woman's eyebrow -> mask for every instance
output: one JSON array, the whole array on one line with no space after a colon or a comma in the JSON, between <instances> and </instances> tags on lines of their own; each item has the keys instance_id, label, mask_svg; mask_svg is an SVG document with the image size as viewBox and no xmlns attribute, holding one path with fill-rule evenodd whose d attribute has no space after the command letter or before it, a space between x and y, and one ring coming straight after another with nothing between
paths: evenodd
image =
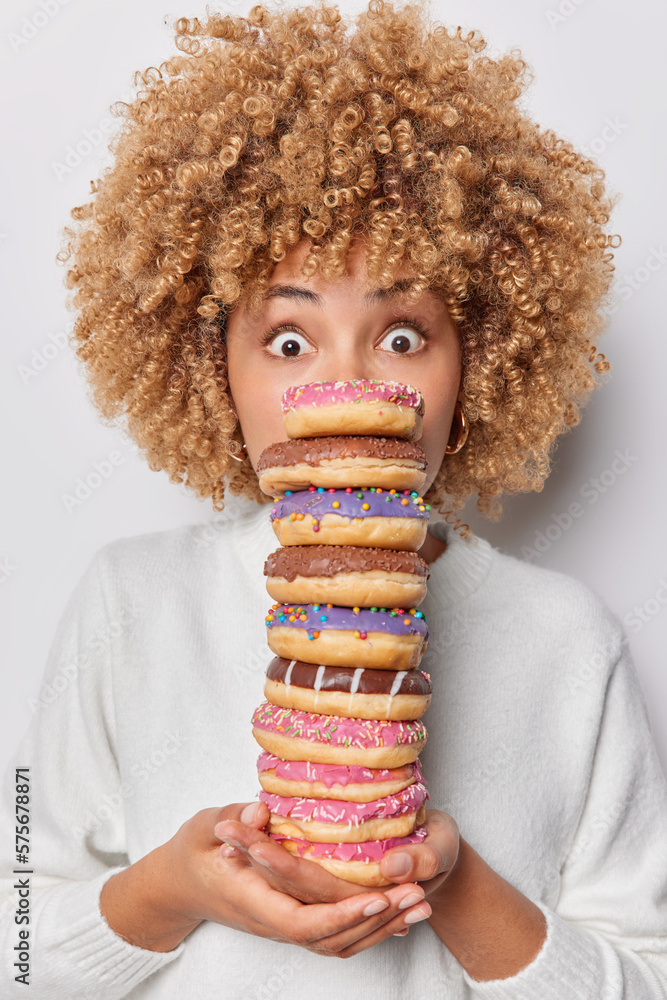
<instances>
[{"instance_id":1,"label":"woman's eyebrow","mask_svg":"<svg viewBox=\"0 0 667 1000\"><path fill-rule=\"evenodd\" d=\"M323 308L323 300L319 295L311 290L298 286L283 284L276 284L269 287L264 297L265 300L277 297L282 297L307 302ZM365 294L365 302L369 303L386 299L394 296L410 288L413 283L408 279L399 279L388 289L377 288Z\"/></svg>"}]
</instances>

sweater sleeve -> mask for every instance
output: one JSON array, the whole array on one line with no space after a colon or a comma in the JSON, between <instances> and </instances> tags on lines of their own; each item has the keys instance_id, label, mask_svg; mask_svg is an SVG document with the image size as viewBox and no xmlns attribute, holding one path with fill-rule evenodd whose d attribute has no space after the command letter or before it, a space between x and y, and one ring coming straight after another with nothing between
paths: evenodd
<instances>
[{"instance_id":1,"label":"sweater sleeve","mask_svg":"<svg viewBox=\"0 0 667 1000\"><path fill-rule=\"evenodd\" d=\"M111 659L113 639L120 629L132 628L138 613L136 608L107 605L103 584L108 560L103 548L95 556L68 601L52 643L40 691L30 702L34 716L5 774L0 805L0 993L3 997L22 996L28 981L32 1000L89 1000L117 1000L128 995L135 986L180 955L184 944L168 953L157 953L128 944L108 926L99 909L99 893L106 879L130 864L126 852L122 791L115 754ZM17 833L17 793L16 768L22 768L18 784L24 789L28 773L29 803L21 798L18 805L29 808L28 862L19 860L20 849L13 850Z\"/></svg>"},{"instance_id":2,"label":"sweater sleeve","mask_svg":"<svg viewBox=\"0 0 667 1000\"><path fill-rule=\"evenodd\" d=\"M547 920L547 936L539 953L532 962L513 977L479 983L463 973L472 995L479 1000L632 1000L663 1000L667 994L667 788L650 731L644 699L626 646L609 677L587 795L576 835L561 870L560 896L554 910L535 900Z\"/></svg>"}]
</instances>

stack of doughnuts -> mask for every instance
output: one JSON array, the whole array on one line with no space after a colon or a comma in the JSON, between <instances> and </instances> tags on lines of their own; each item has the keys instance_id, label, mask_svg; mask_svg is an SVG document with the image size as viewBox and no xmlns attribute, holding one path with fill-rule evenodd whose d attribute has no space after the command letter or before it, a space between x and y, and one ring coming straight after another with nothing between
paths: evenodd
<instances>
[{"instance_id":1,"label":"stack of doughnuts","mask_svg":"<svg viewBox=\"0 0 667 1000\"><path fill-rule=\"evenodd\" d=\"M267 668L263 702L253 714L253 734L263 750L258 760L261 799L269 808L268 834L291 852L313 861L345 880L368 886L387 885L378 864L389 848L423 840L427 792L418 758L427 734L420 720L431 699L430 676L418 668L428 640L428 627L418 606L425 596L428 566L417 553L424 541L430 509L418 492L426 480L426 456L417 441L422 431L423 399L414 387L374 379L317 383L288 388L282 400L285 429L290 439L267 447L259 458L257 470L261 489L275 499L270 520L281 547L264 564L268 592L275 602L266 616L267 642L275 657Z\"/></svg>"}]
</instances>

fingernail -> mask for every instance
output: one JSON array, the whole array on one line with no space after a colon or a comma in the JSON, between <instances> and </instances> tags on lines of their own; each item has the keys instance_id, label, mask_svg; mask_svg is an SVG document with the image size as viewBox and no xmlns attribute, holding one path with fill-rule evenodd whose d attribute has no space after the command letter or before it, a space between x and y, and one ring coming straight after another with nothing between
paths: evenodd
<instances>
[{"instance_id":1,"label":"fingernail","mask_svg":"<svg viewBox=\"0 0 667 1000\"><path fill-rule=\"evenodd\" d=\"M398 909L402 910L419 902L425 897L421 894L415 891L410 893L405 897L401 901L398 905Z\"/></svg>"},{"instance_id":2,"label":"fingernail","mask_svg":"<svg viewBox=\"0 0 667 1000\"><path fill-rule=\"evenodd\" d=\"M248 824L254 823L257 817L258 803L251 803L245 807L241 814L240 818L241 822Z\"/></svg>"},{"instance_id":3,"label":"fingernail","mask_svg":"<svg viewBox=\"0 0 667 1000\"><path fill-rule=\"evenodd\" d=\"M270 869L271 865L264 857L257 854L251 850L248 851L253 861Z\"/></svg>"},{"instance_id":4,"label":"fingernail","mask_svg":"<svg viewBox=\"0 0 667 1000\"><path fill-rule=\"evenodd\" d=\"M219 853L222 858L227 858L231 856L234 852L234 848L229 844L225 844L219 848Z\"/></svg>"},{"instance_id":5,"label":"fingernail","mask_svg":"<svg viewBox=\"0 0 667 1000\"><path fill-rule=\"evenodd\" d=\"M233 848L237 848L244 849L243 845L236 841L227 837L223 837L224 842L224 846Z\"/></svg>"},{"instance_id":6,"label":"fingernail","mask_svg":"<svg viewBox=\"0 0 667 1000\"><path fill-rule=\"evenodd\" d=\"M401 877L405 875L410 871L411 865L411 856L405 853L398 853L388 856L385 866L385 871L388 876L393 877Z\"/></svg>"},{"instance_id":7,"label":"fingernail","mask_svg":"<svg viewBox=\"0 0 667 1000\"><path fill-rule=\"evenodd\" d=\"M431 909L427 903L426 907L420 907L412 911L405 916L405 923L410 924L415 923L428 918L431 914Z\"/></svg>"},{"instance_id":8,"label":"fingernail","mask_svg":"<svg viewBox=\"0 0 667 1000\"><path fill-rule=\"evenodd\" d=\"M402 931L394 933L393 937L394 936L404 937L408 934L409 928L405 927Z\"/></svg>"},{"instance_id":9,"label":"fingernail","mask_svg":"<svg viewBox=\"0 0 667 1000\"><path fill-rule=\"evenodd\" d=\"M367 917L379 913L387 908L389 904L387 900L377 900L368 904L368 905L363 911L363 915Z\"/></svg>"}]
</instances>

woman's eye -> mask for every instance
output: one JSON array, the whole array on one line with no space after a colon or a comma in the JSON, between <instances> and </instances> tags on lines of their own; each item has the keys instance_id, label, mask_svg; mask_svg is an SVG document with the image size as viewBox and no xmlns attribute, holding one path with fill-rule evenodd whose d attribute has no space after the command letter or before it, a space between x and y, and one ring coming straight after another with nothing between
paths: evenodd
<instances>
[{"instance_id":1,"label":"woman's eye","mask_svg":"<svg viewBox=\"0 0 667 1000\"><path fill-rule=\"evenodd\" d=\"M422 336L415 331L407 327L396 328L385 335L379 346L383 349L395 353L404 354L411 353L420 348L423 342Z\"/></svg>"},{"instance_id":2,"label":"woman's eye","mask_svg":"<svg viewBox=\"0 0 667 1000\"><path fill-rule=\"evenodd\" d=\"M312 353L314 349L303 335L292 331L288 331L277 334L270 342L267 346L268 351L273 354L280 357L298 357L308 353Z\"/></svg>"}]
</instances>

